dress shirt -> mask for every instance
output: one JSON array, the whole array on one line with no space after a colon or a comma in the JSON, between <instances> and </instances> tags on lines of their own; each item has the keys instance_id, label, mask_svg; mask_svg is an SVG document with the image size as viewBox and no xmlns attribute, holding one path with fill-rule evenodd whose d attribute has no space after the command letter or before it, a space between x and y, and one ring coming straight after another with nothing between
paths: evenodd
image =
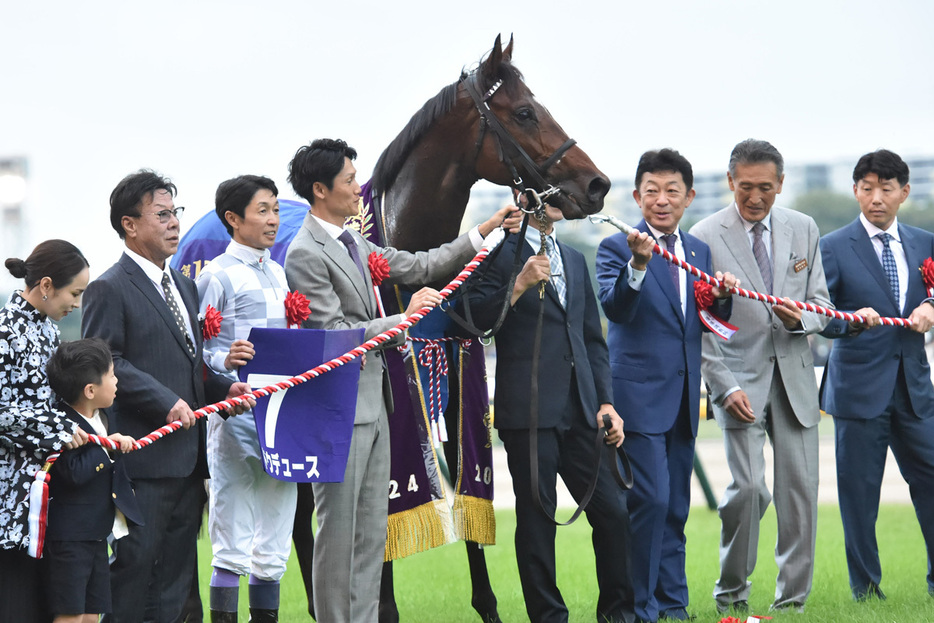
<instances>
[{"instance_id":1,"label":"dress shirt","mask_svg":"<svg viewBox=\"0 0 934 623\"><path fill-rule=\"evenodd\" d=\"M190 310L188 310L171 273L169 261L165 261L164 269L160 269L157 265L126 247L124 251L128 257L138 264L145 274L153 284L160 297L165 301L165 295L162 285L162 277L164 273L168 274L171 291L180 309L188 313L181 314L193 346L196 345L195 336L190 319Z\"/></svg>"},{"instance_id":2,"label":"dress shirt","mask_svg":"<svg viewBox=\"0 0 934 623\"><path fill-rule=\"evenodd\" d=\"M897 216L888 229L883 230L868 221L861 212L859 218L869 237L881 266L884 243L876 236L881 233L888 233L891 237L889 244L896 264L899 286L899 294L898 307L899 311L903 310L906 302L908 278L909 274L907 260L899 235Z\"/></svg>"}]
</instances>

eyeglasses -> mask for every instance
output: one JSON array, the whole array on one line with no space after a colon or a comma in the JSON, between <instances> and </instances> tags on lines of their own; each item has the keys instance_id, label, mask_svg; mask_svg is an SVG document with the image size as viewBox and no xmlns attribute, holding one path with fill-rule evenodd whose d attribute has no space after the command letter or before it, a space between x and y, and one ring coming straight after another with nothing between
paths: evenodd
<instances>
[{"instance_id":1,"label":"eyeglasses","mask_svg":"<svg viewBox=\"0 0 934 623\"><path fill-rule=\"evenodd\" d=\"M185 207L177 207L169 211L168 209L153 213L146 213L156 216L161 224L167 224L173 216L179 220L184 212ZM143 214L138 215L131 215L137 218L143 216Z\"/></svg>"}]
</instances>

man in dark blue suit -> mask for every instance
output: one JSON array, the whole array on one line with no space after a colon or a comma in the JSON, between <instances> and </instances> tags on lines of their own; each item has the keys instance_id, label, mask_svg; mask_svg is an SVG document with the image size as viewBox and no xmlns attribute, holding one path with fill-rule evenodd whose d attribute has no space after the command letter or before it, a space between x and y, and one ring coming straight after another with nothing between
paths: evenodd
<instances>
[{"instance_id":1,"label":"man in dark blue suit","mask_svg":"<svg viewBox=\"0 0 934 623\"><path fill-rule=\"evenodd\" d=\"M175 185L153 172L144 170L125 177L112 192L110 222L127 247L118 262L87 287L81 328L85 337L100 337L110 345L115 372L120 381L112 411L114 428L137 439L170 422L181 421L183 428L154 442L152 446L125 456L128 475L135 481L137 499L146 525L130 527L129 535L119 541L111 570L113 616L104 620L120 623L144 621L144 615L159 623L176 623L190 589L195 563L196 538L205 494L202 480L208 476L205 454L204 420L197 422L192 411L208 404L244 393L249 386L223 378L202 365L202 333L198 320L198 294L193 281L169 267L168 258L176 252L179 240L179 215L184 208L174 207ZM253 405L252 399L237 413Z\"/></svg>"},{"instance_id":2,"label":"man in dark blue suit","mask_svg":"<svg viewBox=\"0 0 934 623\"><path fill-rule=\"evenodd\" d=\"M599 593L597 608L598 621L633 622L633 603L630 566L629 519L623 490L615 483L610 468L611 453L605 453L598 472L594 474L596 436L604 414L611 416L606 443L621 445L624 425L614 408L607 349L602 333L598 308L583 254L555 239L553 223L564 218L558 209L545 205L546 254L536 255L543 243L539 231L530 224L526 239L511 235L492 264L484 267L469 289L469 299L478 327L492 327L505 299L511 304L496 340L497 361L494 423L505 446L516 499L516 556L528 615L532 622L568 622L568 612L555 581L555 524L552 518L556 508L556 481L559 473L573 496L580 502L593 478L597 479L592 498L585 509L593 534ZM537 427L532 431L530 388L539 306L544 305L537 380L538 386ZM524 263L511 292L507 290L517 243ZM532 479L530 435L537 434L537 480ZM543 508L539 508L532 494L533 482L538 485ZM540 282L546 281L543 300L538 292Z\"/></svg>"},{"instance_id":3,"label":"man in dark blue suit","mask_svg":"<svg viewBox=\"0 0 934 623\"><path fill-rule=\"evenodd\" d=\"M880 587L881 571L875 532L881 483L887 451L890 446L909 488L927 548L929 593L934 594L934 578L931 571L934 539L934 394L923 336L934 324L934 302L922 281L921 263L934 255L934 235L926 231L897 223L897 211L910 193L908 167L898 155L885 149L864 155L853 170L854 192L862 213L856 221L822 238L820 245L830 295L837 309L853 311L867 318L862 326L834 319L821 334L837 339L828 361L823 389L823 409L834 416L838 489L851 590L856 601L885 597ZM879 327L879 316L908 317L911 328Z\"/></svg>"},{"instance_id":4,"label":"man in dark blue suit","mask_svg":"<svg viewBox=\"0 0 934 623\"><path fill-rule=\"evenodd\" d=\"M637 226L639 233L610 235L599 246L596 265L600 300L609 322L608 339L614 396L628 404L624 446L632 462L635 482L628 499L633 537L633 575L637 619L653 623L659 619L689 620L684 527L690 507L690 488L700 398L701 324L694 296L694 277L660 258L650 262L656 242L671 253L710 274L711 257L708 245L679 229L679 222L694 197L692 166L679 152L669 149L643 153L638 164L633 195L645 218ZM728 291L713 290L717 303L710 312L726 321L732 309ZM716 274L730 285L736 285L734 276Z\"/></svg>"}]
</instances>

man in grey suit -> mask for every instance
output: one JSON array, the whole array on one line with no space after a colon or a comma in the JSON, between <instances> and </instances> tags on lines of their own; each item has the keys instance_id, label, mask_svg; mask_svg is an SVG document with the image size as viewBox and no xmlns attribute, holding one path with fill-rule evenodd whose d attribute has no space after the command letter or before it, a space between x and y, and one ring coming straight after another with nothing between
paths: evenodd
<instances>
[{"instance_id":1,"label":"man in grey suit","mask_svg":"<svg viewBox=\"0 0 934 623\"><path fill-rule=\"evenodd\" d=\"M422 307L437 305L442 299L437 291L426 287L414 293L405 313L380 317L366 260L372 252L381 253L390 266L389 282L414 285L433 282L457 271L476 254L485 236L498 226L517 228L518 216L505 207L485 223L445 245L427 252L411 253L376 246L343 225L347 217L358 215L361 191L352 162L357 153L342 140L318 139L298 150L289 166L289 181L296 193L312 205L290 247L284 264L290 288L309 297L311 313L304 327L330 329L365 328L365 340L389 329ZM343 483L313 483L318 525L313 564L314 608L318 620L332 623L378 620L379 588L387 530L390 453L387 415L392 409L390 386L379 349L371 352L361 371L350 452ZM387 347L403 344L402 336L383 345Z\"/></svg>"},{"instance_id":2,"label":"man in grey suit","mask_svg":"<svg viewBox=\"0 0 934 623\"><path fill-rule=\"evenodd\" d=\"M111 224L127 247L120 260L89 285L84 295L83 336L103 338L111 348L119 386L111 414L114 429L137 439L170 422L181 421L183 428L126 457L125 462L146 525L130 526L129 535L118 541L111 570L113 613L103 620L121 623L153 620L159 623L176 623L189 594L195 563L196 539L204 497L203 479L208 476L205 454L204 420L197 422L192 410L246 392L249 387L214 374L202 361L202 335L197 316L199 299L193 281L169 267L167 260L178 249L180 208L174 206L175 185L152 171L143 170L123 178L111 194Z\"/></svg>"},{"instance_id":3,"label":"man in grey suit","mask_svg":"<svg viewBox=\"0 0 934 623\"><path fill-rule=\"evenodd\" d=\"M728 180L735 202L693 226L690 232L710 246L713 270L731 273L753 289L784 299L783 305L768 305L748 300L735 303L731 321L741 329L726 343L712 333L704 334L702 373L708 385L716 419L724 433L725 450L732 478L719 507L722 524L720 548L721 573L713 591L719 611L747 611L751 575L755 566L760 522L772 498L765 481L764 446L767 436L774 450L774 497L778 522L776 561L779 569L772 608L802 610L811 588L816 534L818 473L818 424L820 416L813 362L807 336L824 328L829 318L795 308L792 299L830 307L819 247L819 233L815 222L805 215L773 205L783 186L783 158L776 148L765 141L749 139L735 146L730 158Z\"/></svg>"}]
</instances>

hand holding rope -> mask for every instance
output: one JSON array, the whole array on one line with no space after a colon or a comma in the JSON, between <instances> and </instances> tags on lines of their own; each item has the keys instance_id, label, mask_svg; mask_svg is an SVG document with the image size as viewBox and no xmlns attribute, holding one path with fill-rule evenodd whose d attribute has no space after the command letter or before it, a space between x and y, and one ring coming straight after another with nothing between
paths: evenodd
<instances>
[{"instance_id":1,"label":"hand holding rope","mask_svg":"<svg viewBox=\"0 0 934 623\"><path fill-rule=\"evenodd\" d=\"M698 279L724 290L728 290L743 297L775 305L784 305L783 299L770 295L744 289L740 287L728 287L723 282L680 259L661 247L656 243L653 248L654 253L661 256L667 261L674 264L693 275ZM792 301L793 305L799 309L858 324L866 324L868 319L864 316L832 309L806 302ZM611 215L597 214L589 217L592 223L608 223L627 234L639 231ZM912 323L908 319L897 317L880 317L880 324L890 326L911 327Z\"/></svg>"},{"instance_id":2,"label":"hand holding rope","mask_svg":"<svg viewBox=\"0 0 934 623\"><path fill-rule=\"evenodd\" d=\"M194 411L195 418L201 418L242 404L250 398L260 398L288 389L350 362L390 340L419 322L432 310L434 306L426 306L414 312L398 324L374 337L344 354L290 379L203 407ZM502 230L496 230L488 236L484 246L453 280L439 292L443 300L460 287L489 254L492 248L502 240ZM134 450L140 449L183 427L181 421L175 421L166 425L139 439L133 445ZM109 439L95 435L88 435L88 442L110 449L117 449L118 445Z\"/></svg>"}]
</instances>

